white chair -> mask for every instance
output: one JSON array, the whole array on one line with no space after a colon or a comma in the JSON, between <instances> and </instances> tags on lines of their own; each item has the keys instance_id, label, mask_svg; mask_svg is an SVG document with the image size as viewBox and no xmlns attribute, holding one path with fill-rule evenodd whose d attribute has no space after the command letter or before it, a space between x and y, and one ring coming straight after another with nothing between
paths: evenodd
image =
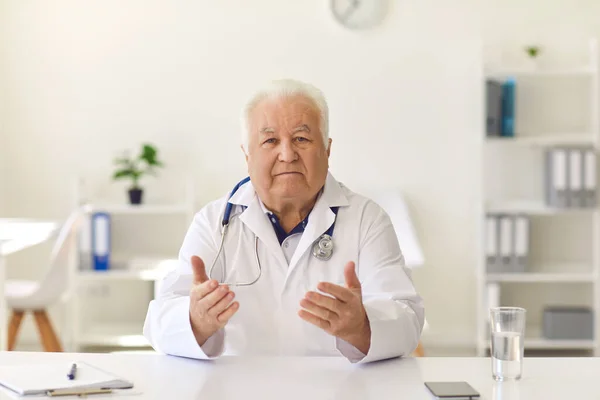
<instances>
[{"instance_id":1,"label":"white chair","mask_svg":"<svg viewBox=\"0 0 600 400\"><path fill-rule=\"evenodd\" d=\"M422 250L404 198L400 190L394 188L390 189L385 189L373 190L371 197L374 201L384 209L389 216L399 241L404 258L406 266L411 269L421 267L425 262ZM425 354L422 344L420 343L415 351L415 355L421 357ZM424 331L428 328L428 323L425 321Z\"/></svg>"},{"instance_id":2,"label":"white chair","mask_svg":"<svg viewBox=\"0 0 600 400\"><path fill-rule=\"evenodd\" d=\"M41 281L7 280L5 290L7 305L12 311L8 332L8 350L14 350L19 329L25 312L29 311L33 312L44 351L57 352L62 351L62 347L49 319L46 311L48 307L57 302L69 287L69 272L70 258L76 246L76 233L85 216L84 208L79 208L70 214L67 220L62 226L56 241L51 252L49 266Z\"/></svg>"}]
</instances>

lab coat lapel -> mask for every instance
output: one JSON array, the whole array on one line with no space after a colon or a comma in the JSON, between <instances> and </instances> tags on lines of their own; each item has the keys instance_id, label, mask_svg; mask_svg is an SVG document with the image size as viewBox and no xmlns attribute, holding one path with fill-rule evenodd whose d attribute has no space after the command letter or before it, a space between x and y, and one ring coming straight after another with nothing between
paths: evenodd
<instances>
[{"instance_id":1,"label":"lab coat lapel","mask_svg":"<svg viewBox=\"0 0 600 400\"><path fill-rule=\"evenodd\" d=\"M248 182L234 194L230 200L231 203L240 205L247 207L239 216L240 220L257 236L261 244L265 246L281 265L287 266L287 262L284 255L273 228L262 208L251 182ZM263 267L267 264L265 260Z\"/></svg>"},{"instance_id":2,"label":"lab coat lapel","mask_svg":"<svg viewBox=\"0 0 600 400\"><path fill-rule=\"evenodd\" d=\"M286 280L294 270L302 256L309 250L310 254L312 258L312 246L315 241L330 228L336 219L335 213L331 209L331 207L338 207L347 206L349 203L339 184L330 173L328 176L323 191L315 204L309 216L308 223L303 233L296 250L291 260ZM335 242L335 229L333 235Z\"/></svg>"}]
</instances>

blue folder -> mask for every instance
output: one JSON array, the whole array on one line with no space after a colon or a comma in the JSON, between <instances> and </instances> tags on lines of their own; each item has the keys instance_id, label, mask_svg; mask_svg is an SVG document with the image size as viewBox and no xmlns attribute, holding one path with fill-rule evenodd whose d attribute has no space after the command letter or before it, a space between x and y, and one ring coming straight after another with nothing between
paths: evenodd
<instances>
[{"instance_id":1,"label":"blue folder","mask_svg":"<svg viewBox=\"0 0 600 400\"><path fill-rule=\"evenodd\" d=\"M502 102L502 136L510 137L514 137L515 133L514 131L515 119L515 99L516 83L514 78L509 78L503 83L502 87L503 91Z\"/></svg>"},{"instance_id":2,"label":"blue folder","mask_svg":"<svg viewBox=\"0 0 600 400\"><path fill-rule=\"evenodd\" d=\"M97 212L92 215L91 221L92 229L92 250L93 268L96 270L108 270L110 266L111 238L111 223L110 214L103 212Z\"/></svg>"}]
</instances>

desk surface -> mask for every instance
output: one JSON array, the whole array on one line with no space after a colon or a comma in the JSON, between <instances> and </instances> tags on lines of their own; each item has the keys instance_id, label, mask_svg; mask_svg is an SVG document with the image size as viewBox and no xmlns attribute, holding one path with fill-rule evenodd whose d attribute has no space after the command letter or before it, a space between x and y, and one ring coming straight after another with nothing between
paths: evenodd
<instances>
[{"instance_id":1,"label":"desk surface","mask_svg":"<svg viewBox=\"0 0 600 400\"><path fill-rule=\"evenodd\" d=\"M25 219L0 218L0 255L7 255L41 243L47 240L51 237L58 231L59 227L57 223L49 221L41 221Z\"/></svg>"},{"instance_id":2,"label":"desk surface","mask_svg":"<svg viewBox=\"0 0 600 400\"><path fill-rule=\"evenodd\" d=\"M210 361L203 361L152 354L89 354L0 352L0 365L61 361L85 361L134 382L136 387L117 396L95 395L94 399L122 398L141 399L246 399L269 400L372 399L376 400L395 399L420 400L433 398L423 385L423 381L447 381L466 380L482 395L481 399L507 400L554 399L600 399L600 389L597 383L600 372L600 358L525 358L524 375L522 381L500 384L492 381L490 360L486 358L442 358L396 359L363 365L352 365L342 358L226 358ZM14 398L1 391L0 399Z\"/></svg>"}]
</instances>

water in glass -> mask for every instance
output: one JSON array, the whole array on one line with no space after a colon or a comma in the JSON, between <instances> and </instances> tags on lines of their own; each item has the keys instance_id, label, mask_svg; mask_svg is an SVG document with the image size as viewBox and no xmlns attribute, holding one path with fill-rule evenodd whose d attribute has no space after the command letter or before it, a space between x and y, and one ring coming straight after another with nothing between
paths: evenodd
<instances>
[{"instance_id":1,"label":"water in glass","mask_svg":"<svg viewBox=\"0 0 600 400\"><path fill-rule=\"evenodd\" d=\"M519 332L492 332L492 372L495 380L516 379L520 379L522 372L522 345L523 335Z\"/></svg>"}]
</instances>

